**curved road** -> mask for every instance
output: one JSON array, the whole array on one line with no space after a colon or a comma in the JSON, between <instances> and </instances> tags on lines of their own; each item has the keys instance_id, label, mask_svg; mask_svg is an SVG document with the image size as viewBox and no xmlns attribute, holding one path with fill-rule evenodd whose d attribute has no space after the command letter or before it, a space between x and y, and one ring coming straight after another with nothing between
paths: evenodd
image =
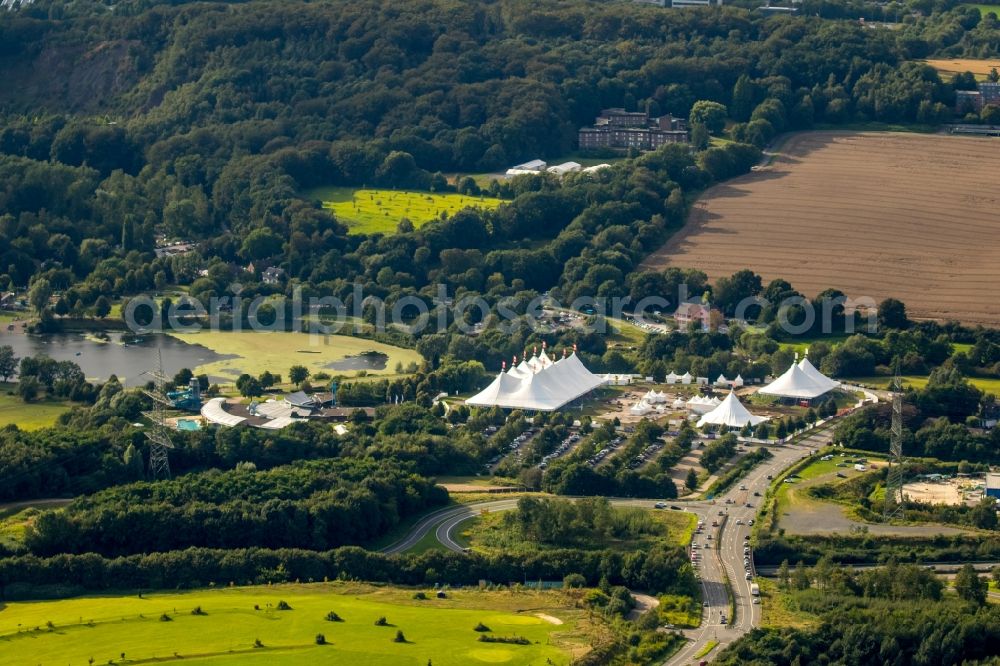
<instances>
[{"instance_id":1,"label":"curved road","mask_svg":"<svg viewBox=\"0 0 1000 666\"><path fill-rule=\"evenodd\" d=\"M700 577L704 604L702 622L697 629L682 631L689 643L665 663L673 666L695 663L694 655L714 641L719 645L704 659L708 659L761 622L760 605L753 602L744 562L744 548L751 529L746 523L755 517L770 482L767 476L776 476L808 454L830 443L834 429L827 428L813 433L794 444L770 447L773 457L751 470L741 482L722 495L712 500L688 501L680 500L673 502L696 514L704 524L703 530L695 534L690 551ZM384 549L384 553L401 553L411 548L433 530L437 540L448 549L460 552L464 548L453 539L454 530L462 523L483 513L510 510L516 507L518 499L508 498L440 509L422 518L404 538ZM611 504L652 507L657 500L611 498ZM730 617L729 589L734 597L735 617ZM720 526L712 527L713 520Z\"/></svg>"}]
</instances>

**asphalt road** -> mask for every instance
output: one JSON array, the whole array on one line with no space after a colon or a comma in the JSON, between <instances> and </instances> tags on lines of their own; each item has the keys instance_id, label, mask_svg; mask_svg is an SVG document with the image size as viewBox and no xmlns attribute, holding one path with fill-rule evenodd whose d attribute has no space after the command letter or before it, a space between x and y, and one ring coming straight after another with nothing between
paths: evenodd
<instances>
[{"instance_id":1,"label":"asphalt road","mask_svg":"<svg viewBox=\"0 0 1000 666\"><path fill-rule=\"evenodd\" d=\"M773 457L751 470L745 478L724 494L712 500L686 501L673 499L668 502L696 514L703 523L702 531L696 533L690 550L700 577L704 602L702 622L697 629L681 631L691 641L665 663L673 665L696 663L694 656L712 640L720 644L703 659L707 660L761 622L761 606L753 603L744 557L745 538L750 532L749 520L754 519L770 482L767 477L774 476L815 450L830 443L833 432L832 428L812 434L795 444L770 447ZM482 513L510 510L516 507L517 499L501 499L439 509L421 519L405 537L382 551L389 554L407 551L432 531L442 545L453 551L462 551L462 546L454 540L454 533L460 524ZM611 498L612 505L653 507L657 500ZM729 586L735 603L735 616L730 618ZM753 573L752 553L749 566Z\"/></svg>"},{"instance_id":2,"label":"asphalt road","mask_svg":"<svg viewBox=\"0 0 1000 666\"><path fill-rule=\"evenodd\" d=\"M832 438L832 428L811 435L795 444L770 448L773 457L753 469L741 482L710 504L691 502L691 508L704 522L704 531L694 536L692 552L702 552L700 570L703 600L709 604L703 608L702 624L696 629L681 632L691 641L666 663L672 665L691 664L703 659L709 660L726 646L761 623L761 606L753 603L744 557L745 539L750 533L749 520L754 519L770 482L767 477L777 475L810 452L828 444ZM708 655L697 660L693 657L714 640L719 645ZM730 609L727 587L727 579L733 595L736 616L729 617ZM755 574L750 552L750 572ZM713 520L721 524L717 527L712 526ZM726 624L721 623L725 614Z\"/></svg>"}]
</instances>

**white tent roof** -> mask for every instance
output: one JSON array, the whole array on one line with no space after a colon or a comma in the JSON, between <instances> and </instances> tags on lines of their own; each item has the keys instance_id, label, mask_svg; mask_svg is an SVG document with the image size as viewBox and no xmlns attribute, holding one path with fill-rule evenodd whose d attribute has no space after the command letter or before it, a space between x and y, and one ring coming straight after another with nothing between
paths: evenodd
<instances>
[{"instance_id":1,"label":"white tent roof","mask_svg":"<svg viewBox=\"0 0 1000 666\"><path fill-rule=\"evenodd\" d=\"M521 364L510 372L501 372L484 390L467 400L466 404L477 406L496 406L504 408L544 411L552 411L604 384L604 380L586 369L575 353L553 363L543 351L541 355Z\"/></svg>"},{"instance_id":2,"label":"white tent roof","mask_svg":"<svg viewBox=\"0 0 1000 666\"><path fill-rule=\"evenodd\" d=\"M246 418L231 414L224 410L223 405L225 402L225 398L214 398L204 403L200 411L202 416L212 423L233 427L245 422Z\"/></svg>"},{"instance_id":3,"label":"white tent roof","mask_svg":"<svg viewBox=\"0 0 1000 666\"><path fill-rule=\"evenodd\" d=\"M729 380L726 378L724 374L720 374L716 380L715 384L728 384Z\"/></svg>"},{"instance_id":4,"label":"white tent roof","mask_svg":"<svg viewBox=\"0 0 1000 666\"><path fill-rule=\"evenodd\" d=\"M798 364L799 369L819 386L828 386L830 390L839 386L839 382L832 380L821 372L809 361L807 357L804 357Z\"/></svg>"},{"instance_id":5,"label":"white tent roof","mask_svg":"<svg viewBox=\"0 0 1000 666\"><path fill-rule=\"evenodd\" d=\"M788 370L774 381L758 390L760 394L792 398L811 399L826 393L832 389L833 385L819 383L809 376L797 364L793 363Z\"/></svg>"},{"instance_id":6,"label":"white tent roof","mask_svg":"<svg viewBox=\"0 0 1000 666\"><path fill-rule=\"evenodd\" d=\"M741 428L747 424L755 425L768 419L765 417L753 415L744 407L732 390L723 401L711 411L703 415L697 423L699 427L706 424L721 425L732 427Z\"/></svg>"}]
</instances>

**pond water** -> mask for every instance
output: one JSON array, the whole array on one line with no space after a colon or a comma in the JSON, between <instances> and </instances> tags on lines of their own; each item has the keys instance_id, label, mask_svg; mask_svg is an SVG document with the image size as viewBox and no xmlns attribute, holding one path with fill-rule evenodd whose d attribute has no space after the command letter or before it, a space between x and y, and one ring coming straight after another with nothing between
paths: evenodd
<instances>
[{"instance_id":1,"label":"pond water","mask_svg":"<svg viewBox=\"0 0 1000 666\"><path fill-rule=\"evenodd\" d=\"M339 371L371 370L376 371L385 369L389 358L386 354L371 351L352 356L348 356L328 364L323 367Z\"/></svg>"},{"instance_id":2,"label":"pond water","mask_svg":"<svg viewBox=\"0 0 1000 666\"><path fill-rule=\"evenodd\" d=\"M141 385L151 379L146 373L158 366L157 349L161 352L164 372L169 378L180 370L234 357L216 353L200 345L186 343L168 335L150 334L137 338L133 333L123 332L31 335L3 330L0 334L0 346L9 345L13 347L15 356L22 357L43 354L60 361L71 361L78 364L88 379L104 381L113 373L127 386Z\"/></svg>"}]
</instances>

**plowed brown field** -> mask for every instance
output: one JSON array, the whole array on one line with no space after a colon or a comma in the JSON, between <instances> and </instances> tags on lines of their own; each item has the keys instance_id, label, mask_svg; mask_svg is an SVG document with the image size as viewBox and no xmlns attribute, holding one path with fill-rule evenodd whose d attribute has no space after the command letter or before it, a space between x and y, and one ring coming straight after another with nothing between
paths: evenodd
<instances>
[{"instance_id":1,"label":"plowed brown field","mask_svg":"<svg viewBox=\"0 0 1000 666\"><path fill-rule=\"evenodd\" d=\"M784 278L809 297L829 287L842 289L850 298L869 297L877 301L889 296L904 300L911 316L1000 326L1000 305L996 293L1000 278L1000 140L995 139L892 133L811 132L789 136L770 166L711 188L696 202L686 227L643 263L647 267L677 266L701 269L714 279L748 267L768 279Z\"/></svg>"}]
</instances>

